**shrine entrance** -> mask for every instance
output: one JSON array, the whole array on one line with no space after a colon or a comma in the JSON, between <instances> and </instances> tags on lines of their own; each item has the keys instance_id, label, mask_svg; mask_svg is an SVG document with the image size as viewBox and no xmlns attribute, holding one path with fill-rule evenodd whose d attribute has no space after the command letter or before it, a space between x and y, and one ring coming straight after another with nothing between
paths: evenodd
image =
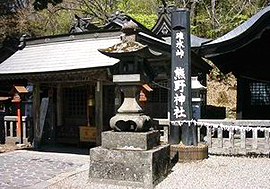
<instances>
[{"instance_id":1,"label":"shrine entrance","mask_svg":"<svg viewBox=\"0 0 270 189\"><path fill-rule=\"evenodd\" d=\"M61 100L61 107L58 107L63 109L62 114L62 124L57 125L57 143L67 143L76 144L80 142L91 142L95 143L96 138L95 115L95 111L94 113L95 107L95 95L93 90L94 86L90 85L85 86L63 87L62 93L62 98L57 100Z\"/></svg>"},{"instance_id":2,"label":"shrine entrance","mask_svg":"<svg viewBox=\"0 0 270 189\"><path fill-rule=\"evenodd\" d=\"M238 90L238 116L242 118L243 119L260 119L262 120L269 119L270 103L270 83L268 82L264 82L256 80L246 79L242 78L238 78L238 85L239 83Z\"/></svg>"}]
</instances>

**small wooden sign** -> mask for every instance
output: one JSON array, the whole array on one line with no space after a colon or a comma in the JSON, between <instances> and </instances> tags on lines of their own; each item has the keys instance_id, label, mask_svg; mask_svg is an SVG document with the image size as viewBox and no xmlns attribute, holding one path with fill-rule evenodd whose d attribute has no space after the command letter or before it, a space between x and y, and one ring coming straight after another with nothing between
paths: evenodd
<instances>
[{"instance_id":1,"label":"small wooden sign","mask_svg":"<svg viewBox=\"0 0 270 189\"><path fill-rule=\"evenodd\" d=\"M81 126L79 127L80 131L80 141L83 142L96 142L96 128L94 127Z\"/></svg>"}]
</instances>

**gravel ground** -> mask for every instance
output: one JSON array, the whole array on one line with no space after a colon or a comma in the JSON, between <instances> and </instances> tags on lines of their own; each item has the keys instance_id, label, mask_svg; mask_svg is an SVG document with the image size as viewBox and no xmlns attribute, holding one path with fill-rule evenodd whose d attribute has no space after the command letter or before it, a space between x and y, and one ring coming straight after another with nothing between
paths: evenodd
<instances>
[{"instance_id":1,"label":"gravel ground","mask_svg":"<svg viewBox=\"0 0 270 189\"><path fill-rule=\"evenodd\" d=\"M231 157L211 156L207 160L188 163L178 163L173 167L172 171L167 178L157 185L154 189L161 189L196 188L245 188L270 188L270 158L257 158L235 157ZM49 189L68 188L98 189L99 188L120 189L133 188L131 187L125 187L91 183L88 182L88 170L86 169L80 172L62 180L59 182L49 187Z\"/></svg>"}]
</instances>

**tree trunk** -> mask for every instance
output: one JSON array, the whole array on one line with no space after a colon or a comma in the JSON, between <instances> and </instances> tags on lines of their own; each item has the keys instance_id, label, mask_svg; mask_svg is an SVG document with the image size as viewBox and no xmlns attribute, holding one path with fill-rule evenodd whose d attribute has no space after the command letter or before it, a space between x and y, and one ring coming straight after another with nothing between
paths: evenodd
<instances>
[{"instance_id":1,"label":"tree trunk","mask_svg":"<svg viewBox=\"0 0 270 189\"><path fill-rule=\"evenodd\" d=\"M191 4L190 15L191 21L191 25L196 25L197 8L198 0L193 0Z\"/></svg>"},{"instance_id":2,"label":"tree trunk","mask_svg":"<svg viewBox=\"0 0 270 189\"><path fill-rule=\"evenodd\" d=\"M215 21L215 14L216 0L211 0L211 6L212 20L211 18L212 22L212 27L214 30L216 26Z\"/></svg>"}]
</instances>

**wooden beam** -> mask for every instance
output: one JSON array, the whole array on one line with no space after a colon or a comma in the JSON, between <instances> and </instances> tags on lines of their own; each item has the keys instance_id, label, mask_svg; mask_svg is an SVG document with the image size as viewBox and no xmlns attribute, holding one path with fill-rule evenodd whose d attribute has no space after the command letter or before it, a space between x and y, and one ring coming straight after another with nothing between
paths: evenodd
<instances>
[{"instance_id":1,"label":"wooden beam","mask_svg":"<svg viewBox=\"0 0 270 189\"><path fill-rule=\"evenodd\" d=\"M51 120L50 125L50 139L51 137L50 143L55 144L56 142L56 121L57 123L56 116L56 112L54 106L55 108L54 103L54 99L53 101L55 94L55 92L54 87L50 86L52 87L48 90L50 91L48 97L49 95L49 104L48 113L51 115L49 116Z\"/></svg>"},{"instance_id":2,"label":"wooden beam","mask_svg":"<svg viewBox=\"0 0 270 189\"><path fill-rule=\"evenodd\" d=\"M103 85L102 81L97 81L96 85L95 96L95 117L96 135L96 144L97 146L101 145L101 134L103 130Z\"/></svg>"},{"instance_id":3,"label":"wooden beam","mask_svg":"<svg viewBox=\"0 0 270 189\"><path fill-rule=\"evenodd\" d=\"M242 119L243 117L243 101L244 103L243 98L244 93L243 91L244 87L243 89L244 85L243 87L244 84L243 79L240 77L238 77L237 80L237 105L236 107L237 111L236 115L237 119Z\"/></svg>"},{"instance_id":4,"label":"wooden beam","mask_svg":"<svg viewBox=\"0 0 270 189\"><path fill-rule=\"evenodd\" d=\"M34 142L33 144L34 148L39 148L40 146L40 141L38 139L39 137L40 123L39 119L40 115L40 85L39 83L35 83L34 85L33 94L33 114L34 130Z\"/></svg>"},{"instance_id":5,"label":"wooden beam","mask_svg":"<svg viewBox=\"0 0 270 189\"><path fill-rule=\"evenodd\" d=\"M57 126L62 126L63 124L63 89L61 85L59 83L57 86Z\"/></svg>"}]
</instances>

